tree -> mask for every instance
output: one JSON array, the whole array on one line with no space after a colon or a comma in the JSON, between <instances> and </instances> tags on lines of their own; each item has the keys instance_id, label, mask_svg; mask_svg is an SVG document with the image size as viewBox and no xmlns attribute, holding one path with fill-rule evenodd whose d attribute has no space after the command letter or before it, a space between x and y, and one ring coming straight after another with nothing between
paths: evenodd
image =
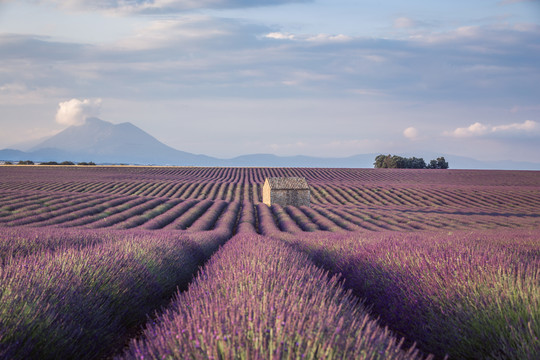
<instances>
[{"instance_id":1,"label":"tree","mask_svg":"<svg viewBox=\"0 0 540 360\"><path fill-rule=\"evenodd\" d=\"M423 158L419 158L414 157L407 159L409 160L409 164L408 168L419 169L424 169L426 168L426 164Z\"/></svg>"},{"instance_id":2,"label":"tree","mask_svg":"<svg viewBox=\"0 0 540 360\"><path fill-rule=\"evenodd\" d=\"M383 163L383 168L395 168L397 167L396 160L393 156L389 155L387 155Z\"/></svg>"},{"instance_id":3,"label":"tree","mask_svg":"<svg viewBox=\"0 0 540 360\"><path fill-rule=\"evenodd\" d=\"M18 165L34 165L34 162L30 160L27 160L25 161L22 160L18 162Z\"/></svg>"},{"instance_id":4,"label":"tree","mask_svg":"<svg viewBox=\"0 0 540 360\"><path fill-rule=\"evenodd\" d=\"M428 166L426 167L429 169L447 169L449 168L449 164L446 161L444 157L440 157L435 160L431 160Z\"/></svg>"},{"instance_id":5,"label":"tree","mask_svg":"<svg viewBox=\"0 0 540 360\"><path fill-rule=\"evenodd\" d=\"M415 169L446 169L449 167L448 162L445 161L444 157L440 157L435 160L431 160L427 166L423 158L417 158L415 157L407 158L396 155L385 155L381 154L375 157L374 168L392 168Z\"/></svg>"},{"instance_id":6,"label":"tree","mask_svg":"<svg viewBox=\"0 0 540 360\"><path fill-rule=\"evenodd\" d=\"M391 167L395 168L406 168L407 163L407 159L396 155L395 155L393 156L392 157L391 164L395 165Z\"/></svg>"},{"instance_id":7,"label":"tree","mask_svg":"<svg viewBox=\"0 0 540 360\"><path fill-rule=\"evenodd\" d=\"M386 158L386 155L385 155L379 154L381 155L376 156L374 164L373 164L375 168L383 168L384 162ZM390 156L389 154L388 156Z\"/></svg>"},{"instance_id":8,"label":"tree","mask_svg":"<svg viewBox=\"0 0 540 360\"><path fill-rule=\"evenodd\" d=\"M374 167L377 168L396 168L401 167L404 165L403 160L404 159L396 155L381 155L383 154L379 155L375 158Z\"/></svg>"}]
</instances>

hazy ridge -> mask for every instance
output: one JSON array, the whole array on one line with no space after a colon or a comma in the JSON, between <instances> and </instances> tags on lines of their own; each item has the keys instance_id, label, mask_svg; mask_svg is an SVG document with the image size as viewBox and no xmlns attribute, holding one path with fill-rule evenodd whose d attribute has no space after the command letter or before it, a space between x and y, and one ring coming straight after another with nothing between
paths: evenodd
<instances>
[{"instance_id":1,"label":"hazy ridge","mask_svg":"<svg viewBox=\"0 0 540 360\"><path fill-rule=\"evenodd\" d=\"M6 149L0 150L0 160L7 161L30 160L35 162L54 161L92 161L98 164L172 165L177 166L221 166L304 167L369 168L373 167L373 163L376 153L368 154L362 154L346 157L325 158L300 155L296 156L279 156L271 154L249 154L228 159L224 159L181 151L166 145L136 126L128 122L115 124L96 118L88 118L84 124L77 126L71 126L59 133L42 141L26 151L15 149ZM450 164L450 168L475 169L540 170L540 163L508 161L484 161L447 154L416 154L416 156L423 156L426 161L437 156L444 156Z\"/></svg>"}]
</instances>

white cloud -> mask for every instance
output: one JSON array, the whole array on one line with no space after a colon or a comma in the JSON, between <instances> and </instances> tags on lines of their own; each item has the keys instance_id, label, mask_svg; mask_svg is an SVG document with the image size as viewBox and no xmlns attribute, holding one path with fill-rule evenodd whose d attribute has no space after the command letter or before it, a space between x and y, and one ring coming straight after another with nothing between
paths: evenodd
<instances>
[{"instance_id":1,"label":"white cloud","mask_svg":"<svg viewBox=\"0 0 540 360\"><path fill-rule=\"evenodd\" d=\"M318 34L316 35L307 37L306 40L312 42L346 42L352 40L353 38L349 36L341 34L336 35L322 34Z\"/></svg>"},{"instance_id":2,"label":"white cloud","mask_svg":"<svg viewBox=\"0 0 540 360\"><path fill-rule=\"evenodd\" d=\"M100 110L101 99L86 99L82 100L76 99L72 99L64 102L60 102L56 116L56 122L60 124L70 126L83 124L86 119L98 115Z\"/></svg>"},{"instance_id":3,"label":"white cloud","mask_svg":"<svg viewBox=\"0 0 540 360\"><path fill-rule=\"evenodd\" d=\"M479 122L474 123L468 127L458 128L451 132L445 132L444 135L461 138L466 137L474 137L490 135L491 134L506 135L519 133L524 134L538 129L538 125L535 121L527 120L522 123L515 123L493 126L489 125L485 125Z\"/></svg>"},{"instance_id":4,"label":"white cloud","mask_svg":"<svg viewBox=\"0 0 540 360\"><path fill-rule=\"evenodd\" d=\"M467 127L455 129L452 133L453 136L458 137L463 137L480 136L485 134L489 132L489 128L485 125L479 122L477 122Z\"/></svg>"},{"instance_id":5,"label":"white cloud","mask_svg":"<svg viewBox=\"0 0 540 360\"><path fill-rule=\"evenodd\" d=\"M535 130L537 127L537 123L531 120L527 120L523 123L511 123L513 124L494 126L492 129L493 132L515 131L519 131L521 130L526 131Z\"/></svg>"},{"instance_id":6,"label":"white cloud","mask_svg":"<svg viewBox=\"0 0 540 360\"><path fill-rule=\"evenodd\" d=\"M272 32L265 35L266 38L268 38L282 40L286 39L288 40L292 40L296 37L294 35L290 34L286 34L278 32Z\"/></svg>"},{"instance_id":7,"label":"white cloud","mask_svg":"<svg viewBox=\"0 0 540 360\"><path fill-rule=\"evenodd\" d=\"M403 131L403 135L407 138L411 140L414 140L418 138L418 135L419 133L417 129L413 127L408 127Z\"/></svg>"},{"instance_id":8,"label":"white cloud","mask_svg":"<svg viewBox=\"0 0 540 360\"><path fill-rule=\"evenodd\" d=\"M265 35L264 37L273 39L282 40L294 40L312 42L317 43L340 42L345 42L353 40L353 37L341 34L334 35L326 34L322 33L313 35L311 34L301 34L297 35L285 33L277 32L272 32Z\"/></svg>"}]
</instances>

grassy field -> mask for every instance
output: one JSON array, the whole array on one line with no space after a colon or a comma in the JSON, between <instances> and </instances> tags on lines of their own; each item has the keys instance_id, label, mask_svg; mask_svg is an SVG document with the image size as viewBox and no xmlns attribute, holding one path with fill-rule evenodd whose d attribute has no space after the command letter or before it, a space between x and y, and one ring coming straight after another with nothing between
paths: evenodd
<instances>
[{"instance_id":1,"label":"grassy field","mask_svg":"<svg viewBox=\"0 0 540 360\"><path fill-rule=\"evenodd\" d=\"M540 172L516 171L267 168L104 167L1 166L0 177L0 359L112 358L265 359L352 359L417 359L421 358L482 359L539 359L540 351ZM311 188L312 207L268 206L262 204L262 185L266 176L305 176Z\"/></svg>"}]
</instances>

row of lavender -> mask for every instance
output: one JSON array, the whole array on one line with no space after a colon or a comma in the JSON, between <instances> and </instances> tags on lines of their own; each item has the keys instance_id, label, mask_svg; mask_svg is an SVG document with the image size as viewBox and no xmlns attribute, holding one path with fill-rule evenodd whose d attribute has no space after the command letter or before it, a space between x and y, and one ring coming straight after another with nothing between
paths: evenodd
<instances>
[{"instance_id":1,"label":"row of lavender","mask_svg":"<svg viewBox=\"0 0 540 360\"><path fill-rule=\"evenodd\" d=\"M8 196L3 199L2 213L0 213L0 225L11 226L29 225L33 227L41 227L48 226L101 228L112 227L122 229L141 227L145 229L190 229L198 231L213 229L219 217L232 216L238 211L239 202L212 201L208 200L199 201L191 199L184 201L175 199L131 197L113 197L106 195L88 195L42 194L10 199Z\"/></svg>"},{"instance_id":2,"label":"row of lavender","mask_svg":"<svg viewBox=\"0 0 540 360\"><path fill-rule=\"evenodd\" d=\"M469 187L465 188L457 186L445 187L427 185L421 186L367 186L363 184L344 185L311 183L311 198L313 204L326 205L365 207L384 207L393 206L414 207L444 207L460 209L475 209L515 211L517 210L528 213L533 212L540 206L540 201L537 188L525 187L510 188L497 186ZM135 196L176 199L200 199L251 202L256 204L262 201L262 182L249 184L236 183L231 180L216 182L203 181L195 179L161 182L157 179L153 181L133 181L126 179L109 182L84 182L61 180L53 180L49 182L25 184L24 182L14 184L0 183L0 192L10 199L17 193L22 197L39 192L43 194L57 193L67 196L71 193L80 194L99 194L109 196Z\"/></svg>"},{"instance_id":3,"label":"row of lavender","mask_svg":"<svg viewBox=\"0 0 540 360\"><path fill-rule=\"evenodd\" d=\"M325 272L313 265L306 256L276 240L248 234L234 236L219 252L215 254L186 292L177 294L171 305L148 325L141 337L132 341L127 350L116 359L338 359L416 359L420 357L414 347L405 352L399 341L369 316L363 304L345 291L337 277L330 278Z\"/></svg>"},{"instance_id":4,"label":"row of lavender","mask_svg":"<svg viewBox=\"0 0 540 360\"><path fill-rule=\"evenodd\" d=\"M32 359L102 358L113 355L133 335L152 313L167 303L176 290L186 288L200 266L222 244L231 237L235 219L229 218L213 230L202 233L179 234L170 232L51 229L13 228L3 229L0 238L0 359Z\"/></svg>"},{"instance_id":5,"label":"row of lavender","mask_svg":"<svg viewBox=\"0 0 540 360\"><path fill-rule=\"evenodd\" d=\"M407 234L400 232L360 233L344 233L340 234L320 233L290 235L274 232L273 236L302 251L318 264L333 273L341 273L345 279L345 286L364 299L381 321L395 331L418 343L419 349L442 357L446 354L455 359L540 359L540 233L536 230L499 231L443 233L420 232Z\"/></svg>"},{"instance_id":6,"label":"row of lavender","mask_svg":"<svg viewBox=\"0 0 540 360\"><path fill-rule=\"evenodd\" d=\"M183 202L177 199L99 196L80 195L76 198L49 195L44 197L20 202L4 206L4 210L9 207L10 211L0 215L0 225L12 227L24 225L34 227L70 227L123 229L136 228L154 230L160 229L173 230L205 231L212 230L221 217L239 215L240 202L232 202L188 199ZM300 231L369 231L392 230L413 231L420 230L449 229L496 228L500 227L513 228L538 226L540 219L533 214L485 213L443 211L439 209L412 211L393 209L358 209L347 207L325 206L303 207L299 208L274 205L268 210L265 205L259 204L254 207L250 202L241 204L245 211L251 211L254 219L263 216L270 211L270 218L276 223L269 229L262 228L256 221L252 223L258 232L269 235L273 231L284 231L294 233Z\"/></svg>"},{"instance_id":7,"label":"row of lavender","mask_svg":"<svg viewBox=\"0 0 540 360\"><path fill-rule=\"evenodd\" d=\"M5 193L0 210L0 225L6 226L59 227L72 227L126 229L133 228L201 231L212 230L219 219L225 216L235 216L239 212L240 202L232 202L188 199L184 201L177 199L89 194L16 194ZM275 223L272 229L294 233L300 231L359 231L402 230L406 231L444 229L498 228L537 227L540 222L537 212L529 212L519 209L514 213L506 211L480 211L475 209L459 210L437 207L412 209L393 206L369 209L332 205L295 208L274 205L270 208L271 218ZM244 202L242 206L247 211L253 212L253 219L263 216L269 211L260 203L256 206L249 202ZM254 222L257 231L266 234L270 232Z\"/></svg>"},{"instance_id":8,"label":"row of lavender","mask_svg":"<svg viewBox=\"0 0 540 360\"><path fill-rule=\"evenodd\" d=\"M415 353L404 354L391 336L365 316L363 305L359 305L336 284L282 242L305 253L315 262L332 272L343 274L346 287L366 300L372 312L393 330L416 342L423 351L458 358L536 359L540 354L540 238L537 231L442 233L351 233L273 234L280 241L254 236L250 212L241 211L239 235L226 245L188 292L180 294L162 318L148 328L141 341L133 341L125 357L164 358L178 350L192 358L273 358L324 357L357 358L414 357ZM168 300L176 286L185 287L199 264L231 235L231 228L224 225L218 230L179 237L175 233L52 229L41 232L34 229L14 228L8 237L10 248L3 247L0 274L0 358L95 358L116 352L147 316ZM101 344L96 353L95 343Z\"/></svg>"},{"instance_id":9,"label":"row of lavender","mask_svg":"<svg viewBox=\"0 0 540 360\"><path fill-rule=\"evenodd\" d=\"M209 182L213 183L226 182L246 184L262 184L266 177L281 177L296 176L305 177L309 183L320 184L348 184L354 186L361 184L402 184L409 185L420 184L424 185L435 184L477 186L529 186L536 187L540 186L540 180L535 171L493 171L471 170L435 170L387 169L363 169L359 168L349 169L307 168L258 168L176 167L125 167L111 166L83 167L11 166L0 166L0 183L7 184L35 184L34 190L38 190L38 187L44 185L42 181L60 183L64 181L81 184L94 183L96 187L103 183L114 182L119 178L127 181L174 182L193 182L194 178L199 182ZM64 174L59 178L58 173Z\"/></svg>"},{"instance_id":10,"label":"row of lavender","mask_svg":"<svg viewBox=\"0 0 540 360\"><path fill-rule=\"evenodd\" d=\"M4 263L10 258L22 256L43 251L53 251L57 248L72 247L83 247L108 241L122 235L127 227L122 225L131 222L137 222L136 206L132 209L127 208L127 214L122 214L121 219L126 219L118 228L104 228L100 226L73 229L75 228L64 229L57 227L2 227L0 235L0 263ZM178 204L188 209L182 216L176 217L175 211L170 214L163 214L146 223L147 226L133 229L138 234L145 233L152 236L152 230L159 225L164 235L156 235L161 236L175 234L179 237L179 232L170 232L183 220L182 224L191 223L189 234L203 231L206 235L226 238L232 234L235 230L240 210L240 203L227 204L223 202L214 203L210 206L203 203L204 206L193 206L195 202L186 202ZM76 224L86 223L88 218L75 219ZM169 225L163 227L163 221L170 221ZM169 219L162 217L167 215ZM106 219L112 219L112 216Z\"/></svg>"},{"instance_id":11,"label":"row of lavender","mask_svg":"<svg viewBox=\"0 0 540 360\"><path fill-rule=\"evenodd\" d=\"M51 229L13 228L3 234L0 273L0 359L104 358L120 352L127 341L137 333L144 320L161 306L166 306L177 288L184 289L201 263L231 236L232 219L214 231L180 236L170 232ZM152 321L140 341L134 340L123 356L138 358L142 356L159 359L172 355L178 358L312 358L374 358L413 359L419 356L415 348L405 351L393 336L369 317L363 305L343 289L337 278L330 279L325 272L315 267L305 256L276 240L255 235L249 226L250 216L248 212L241 212L242 233L229 241L199 276L187 292L179 294L163 315Z\"/></svg>"},{"instance_id":12,"label":"row of lavender","mask_svg":"<svg viewBox=\"0 0 540 360\"><path fill-rule=\"evenodd\" d=\"M398 231L412 232L420 230L454 230L526 228L533 229L540 225L540 217L536 215L497 213L453 212L432 210L428 211L411 211L396 209L363 209L315 206L311 208L304 206L300 207L272 205L270 208L263 204L258 204L255 208L255 213L257 217L257 228L260 233L268 236L277 233L285 232L294 234L305 232L323 231L328 232L338 232L351 231L356 232L393 230Z\"/></svg>"},{"instance_id":13,"label":"row of lavender","mask_svg":"<svg viewBox=\"0 0 540 360\"><path fill-rule=\"evenodd\" d=\"M312 187L312 195L316 204L327 205L366 207L389 207L399 206L405 208L441 207L457 209L480 209L500 211L504 210L515 211L518 207L520 212L535 212L540 205L538 190L529 188L518 188L510 189L498 187L447 187L431 186L399 187L389 186L385 187L377 186L368 187L364 185L360 186L339 186L326 184Z\"/></svg>"},{"instance_id":14,"label":"row of lavender","mask_svg":"<svg viewBox=\"0 0 540 360\"><path fill-rule=\"evenodd\" d=\"M191 234L202 239L227 239L235 228L240 232L260 232L285 240L331 271L344 273L347 286L366 299L384 322L409 339L418 341L422 349L441 355L448 353L458 358L500 358L533 359L539 357L539 264L538 210L534 211L536 190L524 188L518 193L508 191L517 200L500 213L496 203L505 202L502 188L492 200L488 189L463 189L462 195L475 193L468 205L475 211L455 212L443 201L431 203L431 209L421 209L430 199L416 209L402 208L398 193L383 189L380 198L392 204L385 209L357 209L346 206L348 193L338 187L331 187L327 198L338 203L311 209L256 206L256 210L249 204L170 199L63 193L60 186L59 193L44 198L29 192L7 191L0 218L10 225L65 225L94 227L98 229L61 240L61 230L51 229L50 237L28 234L3 241L1 279L2 299L7 304L0 314L8 322L0 324L0 357L36 357L79 356L77 349L67 350L74 342L63 344L60 340L64 322L82 348L89 342L72 323L93 315L123 324L124 316L141 321L142 313L156 308L151 304L143 311L123 309L119 304L123 301L130 306L144 307L135 285L141 275L144 284L157 280L152 272L148 276L145 269L154 267L164 255L153 248L132 244L123 249L123 233L110 230L127 228L212 230L203 235ZM440 234L354 234L305 233L311 231L322 230L338 232L372 227L412 230L433 227L454 229L457 221L467 227L533 226L534 232L491 232L445 236ZM172 249L150 240L162 235L177 238L184 235L136 231L138 238L131 243L145 241L160 250ZM136 325L122 325L121 330L105 321L104 332L115 332L118 344L130 335ZM72 281L70 289L40 273L40 268ZM73 299L82 299L79 290L91 301L89 313L78 310ZM490 213L477 212L478 201L489 204ZM121 265L113 267L112 254L117 251ZM111 352L115 344L105 342L103 354ZM96 249L105 255L103 262L91 253ZM221 354L230 354L224 344L218 343ZM52 289L61 288L62 298L56 297ZM55 353L39 350L51 344ZM13 227L1 231L29 231ZM180 244L173 243L180 251L186 248ZM101 267L108 270L102 273L93 269ZM26 278L32 287L23 286ZM18 196L23 193L25 200L21 202ZM187 247L199 254L197 247ZM132 266L136 272L125 273ZM112 281L106 274L115 273ZM25 210L34 211L31 218ZM100 304L113 310L102 310ZM28 305L22 298L32 299ZM150 297L159 298L154 291ZM295 234L293 238L283 232Z\"/></svg>"}]
</instances>

